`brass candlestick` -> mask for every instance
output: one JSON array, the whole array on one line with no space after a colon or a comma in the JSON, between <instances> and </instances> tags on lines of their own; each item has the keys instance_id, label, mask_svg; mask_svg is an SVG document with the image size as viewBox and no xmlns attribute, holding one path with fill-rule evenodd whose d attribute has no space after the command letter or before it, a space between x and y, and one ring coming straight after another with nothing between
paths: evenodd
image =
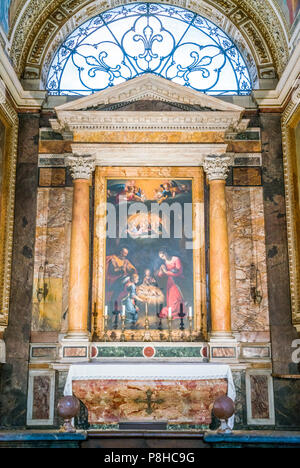
<instances>
[{"instance_id":1,"label":"brass candlestick","mask_svg":"<svg viewBox=\"0 0 300 468\"><path fill-rule=\"evenodd\" d=\"M192 342L193 340L192 331L193 333L193 317L189 315L188 317L189 323L189 341Z\"/></svg>"},{"instance_id":2,"label":"brass candlestick","mask_svg":"<svg viewBox=\"0 0 300 468\"><path fill-rule=\"evenodd\" d=\"M152 341L152 337L150 331L150 327L148 315L148 303L146 303L145 306L145 331L143 340L146 342L150 342Z\"/></svg>"},{"instance_id":3,"label":"brass candlestick","mask_svg":"<svg viewBox=\"0 0 300 468\"><path fill-rule=\"evenodd\" d=\"M185 341L185 330L184 319L186 315L183 310L183 304L180 304L180 311L179 315L180 319L180 325L179 327L181 331L181 341Z\"/></svg>"},{"instance_id":4,"label":"brass candlestick","mask_svg":"<svg viewBox=\"0 0 300 468\"><path fill-rule=\"evenodd\" d=\"M103 319L104 332L103 337L103 341L105 342L109 341L108 332L107 334L108 330L108 317L107 313L105 313Z\"/></svg>"},{"instance_id":5,"label":"brass candlestick","mask_svg":"<svg viewBox=\"0 0 300 468\"><path fill-rule=\"evenodd\" d=\"M172 339L172 317L168 316L168 341L170 342L174 341Z\"/></svg>"},{"instance_id":6,"label":"brass candlestick","mask_svg":"<svg viewBox=\"0 0 300 468\"><path fill-rule=\"evenodd\" d=\"M121 316L121 335L120 340L121 342L125 342L126 341L125 332L125 319L126 317L123 313Z\"/></svg>"},{"instance_id":7,"label":"brass candlestick","mask_svg":"<svg viewBox=\"0 0 300 468\"><path fill-rule=\"evenodd\" d=\"M99 341L98 330L98 315L97 308L97 304L95 301L94 305L93 318L93 335L92 340L95 341Z\"/></svg>"}]
</instances>

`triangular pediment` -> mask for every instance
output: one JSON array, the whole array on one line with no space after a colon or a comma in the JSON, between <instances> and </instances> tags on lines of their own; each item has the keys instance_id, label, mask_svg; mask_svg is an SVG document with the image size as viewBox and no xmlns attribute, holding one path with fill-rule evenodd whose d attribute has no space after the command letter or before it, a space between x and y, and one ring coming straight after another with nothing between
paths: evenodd
<instances>
[{"instance_id":1,"label":"triangular pediment","mask_svg":"<svg viewBox=\"0 0 300 468\"><path fill-rule=\"evenodd\" d=\"M198 92L158 76L150 74L146 74L123 83L96 93L92 95L75 100L61 106L56 107L56 112L93 110L101 109L101 107L125 102L128 103L138 101L161 101L169 103L176 103L189 106L198 106L204 110L241 113L245 110L243 108L227 102L222 101L221 99Z\"/></svg>"}]
</instances>

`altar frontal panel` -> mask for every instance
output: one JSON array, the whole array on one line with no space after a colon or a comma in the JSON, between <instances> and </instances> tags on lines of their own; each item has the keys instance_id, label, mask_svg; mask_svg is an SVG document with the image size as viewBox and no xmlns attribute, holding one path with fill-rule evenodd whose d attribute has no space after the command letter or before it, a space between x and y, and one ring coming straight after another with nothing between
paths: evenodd
<instances>
[{"instance_id":1,"label":"altar frontal panel","mask_svg":"<svg viewBox=\"0 0 300 468\"><path fill-rule=\"evenodd\" d=\"M226 395L228 390L228 383L226 379L214 379L210 380L157 381L101 380L79 380L73 381L72 387L74 395L84 403L88 410L88 418L91 425L125 422L166 421L170 424L187 424L209 426L212 420L212 410L214 402L218 397Z\"/></svg>"}]
</instances>

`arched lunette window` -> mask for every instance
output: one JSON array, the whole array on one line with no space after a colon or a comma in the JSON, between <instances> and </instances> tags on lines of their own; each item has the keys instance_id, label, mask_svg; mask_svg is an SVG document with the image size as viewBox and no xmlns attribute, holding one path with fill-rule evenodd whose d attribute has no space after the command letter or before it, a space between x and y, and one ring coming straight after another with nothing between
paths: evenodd
<instances>
[{"instance_id":1,"label":"arched lunette window","mask_svg":"<svg viewBox=\"0 0 300 468\"><path fill-rule=\"evenodd\" d=\"M235 45L228 35L210 21L186 9L168 5L153 3L137 3L111 9L87 21L73 32L64 42L56 54L49 70L47 88L50 95L88 95L147 73L152 73L198 91L212 95L249 95L252 90L251 80L244 59Z\"/></svg>"}]
</instances>

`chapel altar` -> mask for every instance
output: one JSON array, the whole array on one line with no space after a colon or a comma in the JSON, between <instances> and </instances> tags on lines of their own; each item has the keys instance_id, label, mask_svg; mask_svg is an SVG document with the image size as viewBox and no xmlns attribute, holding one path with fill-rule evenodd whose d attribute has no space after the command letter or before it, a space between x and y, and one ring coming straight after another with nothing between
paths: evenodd
<instances>
[{"instance_id":1,"label":"chapel altar","mask_svg":"<svg viewBox=\"0 0 300 468\"><path fill-rule=\"evenodd\" d=\"M264 403L268 409L261 419L268 424L273 420L270 372L270 343L266 286L266 257L264 244L260 133L240 106L200 93L153 75L144 75L119 85L56 107L55 118L49 119L49 127L40 130L39 163L38 223L36 233L33 313L29 387L28 425L53 424L56 380L66 395L75 394L88 410L89 425L99 428L125 421L165 421L176 426L209 427L213 402L223 394L235 399L237 389L248 404L249 420L260 420L254 389L257 382L264 387ZM47 388L49 399L48 411L41 415L37 407L37 396L41 385ZM243 405L238 401L237 407L240 412Z\"/></svg>"}]
</instances>

